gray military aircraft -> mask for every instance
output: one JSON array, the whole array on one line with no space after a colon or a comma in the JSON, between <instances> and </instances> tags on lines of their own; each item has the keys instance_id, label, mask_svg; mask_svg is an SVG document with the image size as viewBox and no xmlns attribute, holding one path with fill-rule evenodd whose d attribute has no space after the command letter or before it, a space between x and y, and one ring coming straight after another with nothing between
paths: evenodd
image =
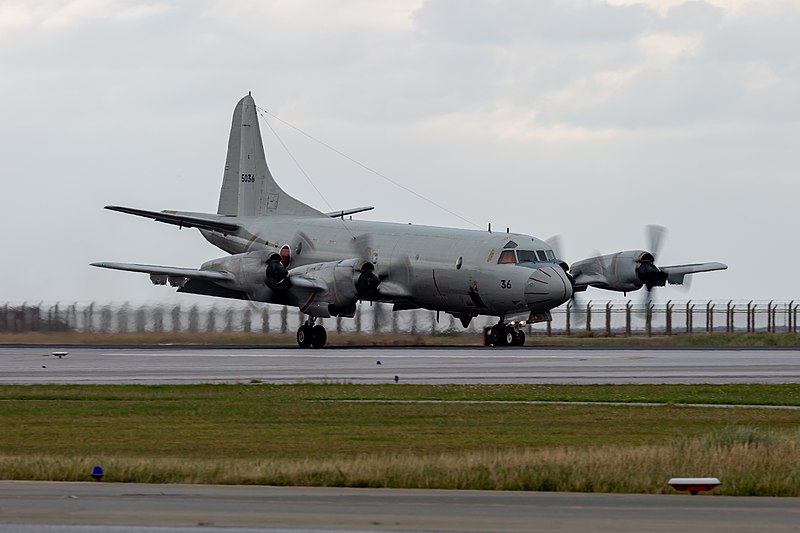
<instances>
[{"instance_id":1,"label":"gray military aircraft","mask_svg":"<svg viewBox=\"0 0 800 533\"><path fill-rule=\"evenodd\" d=\"M529 235L345 219L346 216L373 209L368 207L323 213L289 195L278 186L267 166L254 99L248 94L237 103L233 116L217 214L176 211L150 211L114 205L105 208L187 228L197 228L209 242L231 255L208 261L198 269L123 263L91 263L98 267L149 274L153 284L175 286L179 292L296 306L308 317L296 333L299 346L322 348L327 342L327 332L315 319L334 316L354 317L358 301L391 302L395 311L423 308L448 313L460 319L465 328L478 314L499 317L490 334L493 345L523 345L525 338L521 324L550 320L550 311L589 286L624 292L682 283L686 274L725 269L726 265L717 262L657 267L653 253L638 249L593 257L567 265L547 242Z\"/></svg>"}]
</instances>

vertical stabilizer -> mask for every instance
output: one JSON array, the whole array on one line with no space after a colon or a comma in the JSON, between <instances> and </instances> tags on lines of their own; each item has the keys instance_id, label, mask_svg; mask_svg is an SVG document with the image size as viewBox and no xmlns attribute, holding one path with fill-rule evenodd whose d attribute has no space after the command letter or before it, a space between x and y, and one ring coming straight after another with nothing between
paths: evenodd
<instances>
[{"instance_id":1,"label":"vertical stabilizer","mask_svg":"<svg viewBox=\"0 0 800 533\"><path fill-rule=\"evenodd\" d=\"M281 189L274 180L267 165L259 125L254 99L249 94L239 101L234 111L228 146L225 168L218 206L218 214L243 216L266 215L326 216L324 214L292 197Z\"/></svg>"}]
</instances>

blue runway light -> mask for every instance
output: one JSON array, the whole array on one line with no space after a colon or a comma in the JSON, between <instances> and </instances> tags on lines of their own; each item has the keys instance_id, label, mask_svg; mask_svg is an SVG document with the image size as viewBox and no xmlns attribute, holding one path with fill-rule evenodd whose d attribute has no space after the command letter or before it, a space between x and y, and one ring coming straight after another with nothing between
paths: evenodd
<instances>
[{"instance_id":1,"label":"blue runway light","mask_svg":"<svg viewBox=\"0 0 800 533\"><path fill-rule=\"evenodd\" d=\"M101 466L97 465L93 467L93 468L90 475L95 481L101 481L104 476L104 470Z\"/></svg>"}]
</instances>

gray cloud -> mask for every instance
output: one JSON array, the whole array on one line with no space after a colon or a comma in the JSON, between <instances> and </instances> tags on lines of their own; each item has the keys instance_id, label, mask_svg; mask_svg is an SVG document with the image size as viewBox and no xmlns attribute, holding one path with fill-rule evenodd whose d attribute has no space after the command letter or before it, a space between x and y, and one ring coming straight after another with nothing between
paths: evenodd
<instances>
[{"instance_id":1,"label":"gray cloud","mask_svg":"<svg viewBox=\"0 0 800 533\"><path fill-rule=\"evenodd\" d=\"M642 6L613 6L601 3L540 1L512 0L427 0L413 17L423 33L436 37L474 45L499 44L536 41L622 41L630 39L641 32L654 14Z\"/></svg>"},{"instance_id":2,"label":"gray cloud","mask_svg":"<svg viewBox=\"0 0 800 533\"><path fill-rule=\"evenodd\" d=\"M731 272L694 283L692 295L722 297L787 297L784 281L758 275L755 261L744 260L743 242L757 243L776 263L792 264L800 259L777 230L797 224L788 216L797 197L798 73L797 62L799 9L792 3L758 4L736 12L692 1L660 14L644 6L612 7L599 2L426 2L417 9L388 13L383 3L174 2L155 10L145 4L62 0L35 9L24 2L9 5L31 16L4 15L0 21L0 59L4 66L0 95L0 160L3 170L0 210L6 229L26 221L25 231L5 231L0 240L6 254L27 259L19 275L0 282L0 293L13 300L174 298L138 276L94 271L85 265L96 260L138 261L193 266L220 254L195 234L101 210L112 203L155 209L215 210L231 113L236 101L250 89L259 104L360 160L475 221L543 236L563 233L571 261L596 249L607 251L644 245L640 226L655 221L673 229L664 261L721 260L732 264ZM463 222L400 191L277 123L275 127L332 206L376 205L375 219L463 226ZM263 124L270 166L288 191L322 208L326 206Z\"/></svg>"}]
</instances>

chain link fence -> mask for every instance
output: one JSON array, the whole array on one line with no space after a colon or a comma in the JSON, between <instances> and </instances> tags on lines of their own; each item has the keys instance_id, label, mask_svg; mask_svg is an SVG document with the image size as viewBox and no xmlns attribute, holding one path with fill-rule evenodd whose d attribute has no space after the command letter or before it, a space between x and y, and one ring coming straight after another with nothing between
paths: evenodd
<instances>
[{"instance_id":1,"label":"chain link fence","mask_svg":"<svg viewBox=\"0 0 800 533\"><path fill-rule=\"evenodd\" d=\"M114 333L174 332L178 333L217 332L294 333L306 318L297 308L242 302L210 305L104 304L94 302L84 304L72 303L4 304L0 309L0 333L49 332ZM552 311L552 321L526 325L527 333L535 335L596 335L639 336L708 333L798 332L798 301L669 301L647 305L629 300L609 300L576 304L572 302ZM354 319L340 318L318 319L331 333L406 333L420 335L461 333L477 333L497 322L496 318L483 316L475 318L465 330L456 318L447 314L424 310L393 311L391 305L362 303Z\"/></svg>"}]
</instances>

